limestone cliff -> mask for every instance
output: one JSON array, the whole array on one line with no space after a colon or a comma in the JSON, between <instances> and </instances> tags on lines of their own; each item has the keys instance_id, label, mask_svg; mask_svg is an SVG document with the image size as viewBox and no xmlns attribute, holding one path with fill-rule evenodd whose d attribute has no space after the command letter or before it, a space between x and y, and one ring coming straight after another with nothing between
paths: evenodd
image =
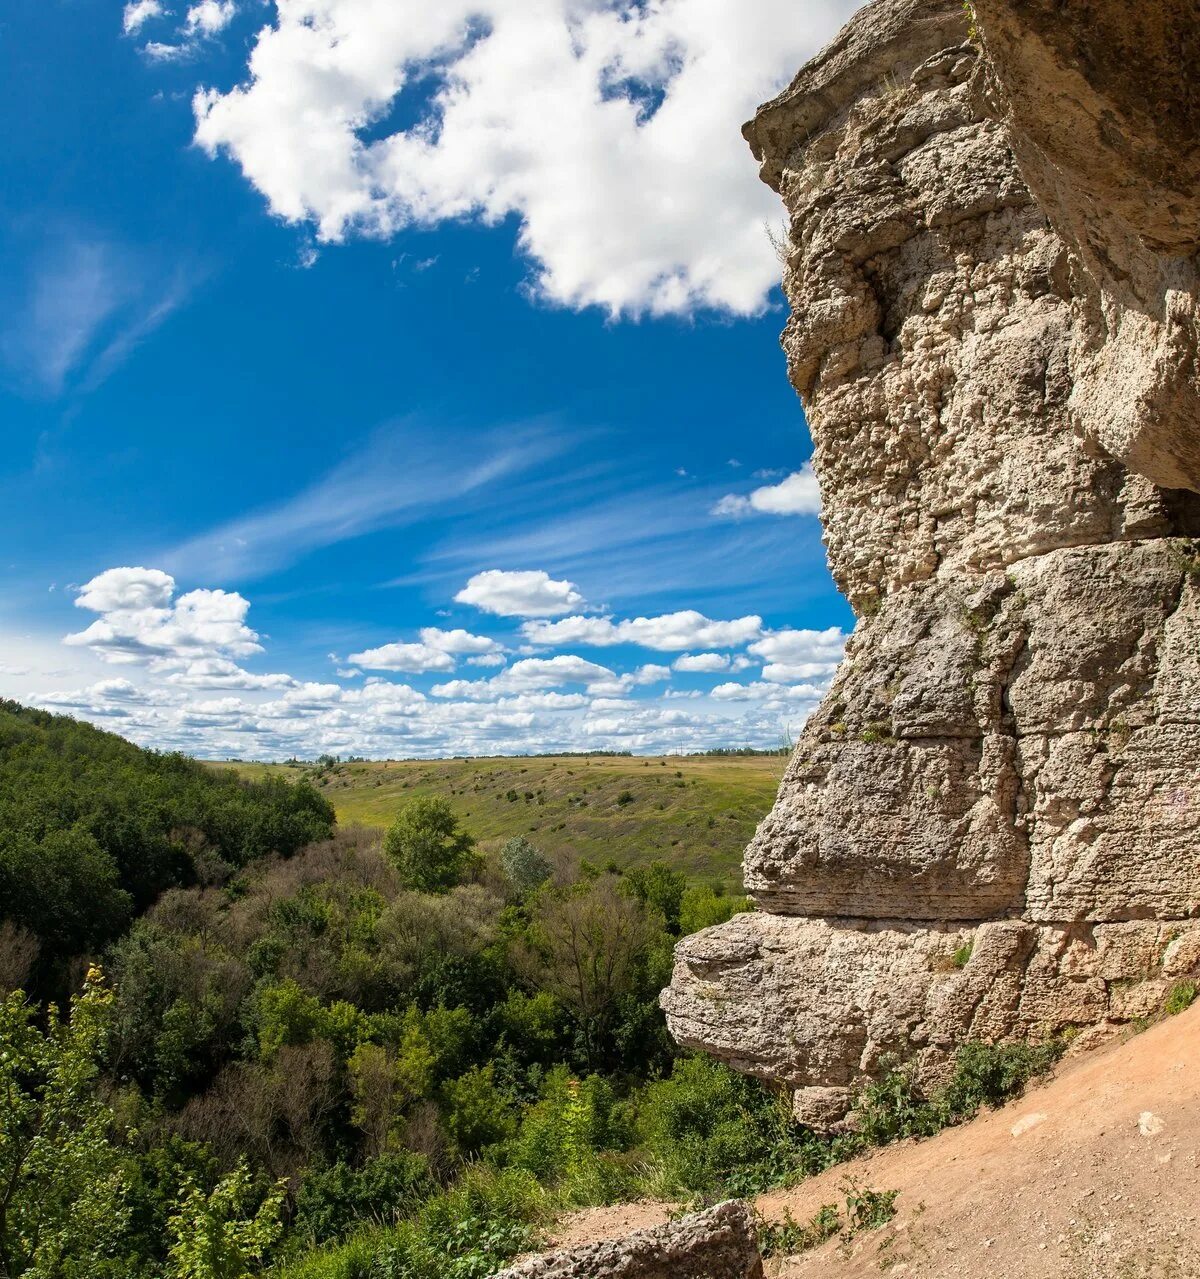
<instances>
[{"instance_id":1,"label":"limestone cliff","mask_svg":"<svg viewBox=\"0 0 1200 1279\"><path fill-rule=\"evenodd\" d=\"M851 1089L895 1053L935 1076L962 1039L1033 1036L1141 1016L1155 1009L1172 982L1200 968L1200 553L1200 420L1197 415L1196 124L1139 99L1139 63L1090 62L1049 22L1050 0L979 0L972 30L958 0L880 0L866 8L745 130L791 219L784 283L792 311L782 341L813 435L830 567L860 618L845 664L800 741L775 804L745 855L745 880L760 910L683 941L663 1004L676 1038L795 1089L797 1114L818 1123L843 1114ZM1130 141L1149 119L1160 124L1150 149Z\"/></svg>"}]
</instances>

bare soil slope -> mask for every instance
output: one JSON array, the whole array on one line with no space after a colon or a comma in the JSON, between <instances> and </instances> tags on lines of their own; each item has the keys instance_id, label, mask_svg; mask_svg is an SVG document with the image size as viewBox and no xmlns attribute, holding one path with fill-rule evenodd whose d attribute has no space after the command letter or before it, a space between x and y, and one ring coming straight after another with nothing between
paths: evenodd
<instances>
[{"instance_id":1,"label":"bare soil slope","mask_svg":"<svg viewBox=\"0 0 1200 1279\"><path fill-rule=\"evenodd\" d=\"M923 1142L905 1142L839 1166L792 1189L761 1196L756 1207L766 1219L780 1219L788 1210L799 1222L811 1218L824 1203L844 1203L847 1176L875 1190L899 1190L896 1216L887 1226L844 1243L836 1239L804 1255L769 1261L766 1272L781 1279L852 1279L884 1273L934 1279L1188 1279L1200 1276L1200 1009L1199 1005L1117 1045L1066 1062L1054 1077L1010 1105ZM564 1223L558 1239L567 1244L653 1224L668 1213L665 1205L635 1204L578 1215Z\"/></svg>"}]
</instances>

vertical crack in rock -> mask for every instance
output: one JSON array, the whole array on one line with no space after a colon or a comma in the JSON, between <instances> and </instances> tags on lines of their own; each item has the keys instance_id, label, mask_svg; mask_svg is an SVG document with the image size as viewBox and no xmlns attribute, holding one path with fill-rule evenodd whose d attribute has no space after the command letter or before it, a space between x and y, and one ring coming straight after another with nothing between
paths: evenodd
<instances>
[{"instance_id":1,"label":"vertical crack in rock","mask_svg":"<svg viewBox=\"0 0 1200 1279\"><path fill-rule=\"evenodd\" d=\"M794 1089L798 1116L829 1123L889 1053L912 1057L923 1076L937 1078L964 1037L1033 1037L1145 1015L1170 987L1166 967L1200 962L1200 552L1200 465L1193 467L1196 281L1179 263L1194 250L1191 210L1174 209L1200 170L1184 152L1196 142L1159 122L1156 184L1120 166L1133 134L1108 137L1102 175L1055 128L1119 100L1130 130L1144 114L1112 63L1079 62L1041 19L1063 8L1046 0L977 0L977 48L958 0L877 0L744 129L766 180L785 200L792 237L783 280L792 311L781 341L813 435L830 569L860 618L844 665L800 739L774 805L745 854L744 877L759 910L681 941L663 1005L676 1039ZM1054 71L1054 91L1028 86Z\"/></svg>"}]
</instances>

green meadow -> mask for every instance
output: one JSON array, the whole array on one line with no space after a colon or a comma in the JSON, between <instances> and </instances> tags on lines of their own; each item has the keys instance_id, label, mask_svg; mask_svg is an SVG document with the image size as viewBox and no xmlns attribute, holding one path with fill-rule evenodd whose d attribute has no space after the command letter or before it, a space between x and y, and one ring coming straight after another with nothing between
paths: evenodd
<instances>
[{"instance_id":1,"label":"green meadow","mask_svg":"<svg viewBox=\"0 0 1200 1279\"><path fill-rule=\"evenodd\" d=\"M325 767L297 764L229 764L245 776L257 778L269 773L311 780L334 806L340 823L387 827L405 800L418 795L443 796L484 849L521 834L548 853L565 852L602 866L612 862L622 869L660 859L697 880L718 880L729 889L739 884L742 852L774 798L786 760L778 756L680 756L676 757L558 756L341 763Z\"/></svg>"}]
</instances>

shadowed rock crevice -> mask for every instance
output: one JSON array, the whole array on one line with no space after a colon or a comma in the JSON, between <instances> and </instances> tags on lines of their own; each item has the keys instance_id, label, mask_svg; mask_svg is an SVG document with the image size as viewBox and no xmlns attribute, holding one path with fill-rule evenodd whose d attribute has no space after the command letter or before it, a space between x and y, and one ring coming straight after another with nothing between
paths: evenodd
<instances>
[{"instance_id":1,"label":"shadowed rock crevice","mask_svg":"<svg viewBox=\"0 0 1200 1279\"><path fill-rule=\"evenodd\" d=\"M973 40L958 0L882 0L867 8L746 127L747 138L791 216L784 281L792 312L781 340L812 431L830 568L860 618L842 670L803 733L771 811L745 854L745 882L761 910L683 941L664 1004L673 1034L746 1070L797 1088L797 1113L824 1123L888 1054L912 1055L932 1078L965 1037L1039 1036L1146 1015L1168 980L1200 962L1200 531L1200 470L1187 472L1188 347L1195 281L1163 261L1187 249L1191 214L1137 210L1137 174L1121 187L1120 232L1077 211L1073 184L1104 200L1075 143L1063 144L1082 172L1024 171L1054 152L1051 105L1065 122L1096 107L1069 75L1054 92L1078 97L1069 111L1053 95L1017 102L1018 77L1063 49L1020 15L1038 4L981 3ZM1143 200L1187 189L1191 160L1160 161ZM1091 94L1121 99L1126 118L1138 118L1135 92L1119 95L1110 62ZM1154 290L1169 275L1177 295L1164 311Z\"/></svg>"}]
</instances>

